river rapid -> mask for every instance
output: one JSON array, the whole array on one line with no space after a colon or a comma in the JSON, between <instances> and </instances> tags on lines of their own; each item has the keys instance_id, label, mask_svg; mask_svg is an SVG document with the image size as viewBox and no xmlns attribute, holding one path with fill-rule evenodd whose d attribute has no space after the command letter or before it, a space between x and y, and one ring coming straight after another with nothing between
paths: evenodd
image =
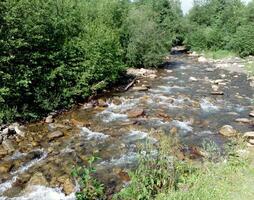
<instances>
[{"instance_id":1,"label":"river rapid","mask_svg":"<svg viewBox=\"0 0 254 200\"><path fill-rule=\"evenodd\" d=\"M157 78L144 77L139 79L135 86L148 87L142 91L130 89L126 92L120 92L112 93L100 99L100 103L96 106L86 104L77 109L57 116L52 123L39 122L26 125L24 129L25 136L10 140L15 150L1 158L0 165L4 171L0 175L0 200L30 200L34 199L47 200L68 200L75 199L75 182L70 174L74 166L86 165L88 156L96 155L101 158L95 164L97 171L97 178L109 187L109 194L120 189L126 181L120 173L134 166L137 162L137 145L146 141L154 144L160 141L159 133L178 138L182 146L186 149L194 146L200 147L207 142L216 144L223 149L224 144L228 139L217 132L224 125L231 125L236 130L241 133L253 130L253 125L246 123L239 123L234 120L241 118L248 118L249 113L253 110L253 97L254 91L249 82L246 75L217 68L210 64L197 62L197 58L186 55L172 55L169 62L156 71ZM73 191L69 190L65 183L70 181L69 186ZM38 186L31 187L31 183Z\"/></svg>"}]
</instances>

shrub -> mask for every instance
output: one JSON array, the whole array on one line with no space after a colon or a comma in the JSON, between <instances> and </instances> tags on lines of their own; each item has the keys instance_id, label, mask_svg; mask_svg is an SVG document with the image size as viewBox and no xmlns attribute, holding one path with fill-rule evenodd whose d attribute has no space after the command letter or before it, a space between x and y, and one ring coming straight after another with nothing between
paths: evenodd
<instances>
[{"instance_id":1,"label":"shrub","mask_svg":"<svg viewBox=\"0 0 254 200\"><path fill-rule=\"evenodd\" d=\"M132 66L145 66L147 67L152 66L156 66L161 63L163 59L167 52L166 44L164 40L164 33L159 27L155 20L155 13L149 5L142 5L131 9L126 20L126 24L125 24L128 35L128 40L127 51L126 55L128 64Z\"/></svg>"},{"instance_id":2,"label":"shrub","mask_svg":"<svg viewBox=\"0 0 254 200\"><path fill-rule=\"evenodd\" d=\"M230 44L231 48L242 56L254 55L254 24L247 24L249 25L240 26L237 30L237 31L233 36L230 42Z\"/></svg>"}]
</instances>

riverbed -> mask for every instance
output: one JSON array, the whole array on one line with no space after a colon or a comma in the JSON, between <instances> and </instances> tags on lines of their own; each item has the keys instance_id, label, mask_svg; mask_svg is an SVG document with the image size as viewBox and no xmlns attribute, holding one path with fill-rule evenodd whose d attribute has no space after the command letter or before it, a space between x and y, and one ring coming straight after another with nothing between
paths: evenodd
<instances>
[{"instance_id":1,"label":"riverbed","mask_svg":"<svg viewBox=\"0 0 254 200\"><path fill-rule=\"evenodd\" d=\"M201 147L206 143L214 144L223 149L224 145L229 139L219 134L219 129L225 125L230 125L241 134L254 129L250 123L239 123L235 119L249 118L249 114L253 109L254 90L251 86L246 74L228 71L216 67L208 63L198 63L197 58L182 54L180 55L171 55L170 60L156 71L157 78L146 77L140 78L134 86L144 88L139 91L131 88L125 92L115 92L100 98L98 105L84 104L77 109L64 113L56 117L53 123L38 122L26 125L24 129L26 136L10 140L15 150L1 159L0 165L9 167L4 173L0 174L0 199L25 199L43 199L48 200L75 199L74 192L64 192L63 188L66 180L71 181L76 188L75 182L70 174L74 166L86 166L89 156L95 155L100 158L95 164L97 171L97 178L110 188L112 193L124 185L126 181L119 173L136 165L138 156L137 152L139 144L148 142L154 144L159 143L161 134L171 137L177 137L183 147ZM42 184L29 191L30 179L36 175L39 180L34 183Z\"/></svg>"}]
</instances>

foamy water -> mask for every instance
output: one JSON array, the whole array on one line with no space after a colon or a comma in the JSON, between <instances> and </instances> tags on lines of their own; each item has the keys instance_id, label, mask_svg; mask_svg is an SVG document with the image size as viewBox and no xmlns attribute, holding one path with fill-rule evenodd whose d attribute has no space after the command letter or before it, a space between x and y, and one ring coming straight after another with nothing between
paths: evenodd
<instances>
[{"instance_id":1,"label":"foamy water","mask_svg":"<svg viewBox=\"0 0 254 200\"><path fill-rule=\"evenodd\" d=\"M33 186L31 192L27 193L22 196L11 198L4 197L0 197L0 200L75 200L75 193L73 193L67 196L62 192L60 188L51 188L43 186Z\"/></svg>"},{"instance_id":2,"label":"foamy water","mask_svg":"<svg viewBox=\"0 0 254 200\"><path fill-rule=\"evenodd\" d=\"M99 140L103 140L109 137L110 136L103 133L98 132L94 132L89 129L85 127L82 127L81 132L81 134L85 136L88 140L94 139Z\"/></svg>"}]
</instances>

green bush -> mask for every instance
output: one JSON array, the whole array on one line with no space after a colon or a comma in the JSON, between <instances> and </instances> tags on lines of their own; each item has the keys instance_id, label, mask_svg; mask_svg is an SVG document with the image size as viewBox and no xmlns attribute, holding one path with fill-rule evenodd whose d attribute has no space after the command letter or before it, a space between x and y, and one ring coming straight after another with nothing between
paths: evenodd
<instances>
[{"instance_id":1,"label":"green bush","mask_svg":"<svg viewBox=\"0 0 254 200\"><path fill-rule=\"evenodd\" d=\"M142 5L131 9L126 20L126 24L125 24L128 35L127 55L126 55L129 65L134 66L156 66L162 62L163 58L166 54L167 50L163 36L163 32L155 21L155 14L153 10L147 5Z\"/></svg>"},{"instance_id":2,"label":"green bush","mask_svg":"<svg viewBox=\"0 0 254 200\"><path fill-rule=\"evenodd\" d=\"M0 121L5 122L18 118L27 119L33 119L52 110L66 107L79 100L83 99L91 94L95 90L102 89L117 79L120 72L124 69L123 56L123 51L120 44L119 27L115 27L116 14L120 6L119 1L106 1L98 0L93 2L80 0L57 1L51 0L42 1L36 0L7 0L1 2L0 17L1 24L0 37L0 70L1 78L0 83L1 87L0 100L1 108Z\"/></svg>"},{"instance_id":3,"label":"green bush","mask_svg":"<svg viewBox=\"0 0 254 200\"><path fill-rule=\"evenodd\" d=\"M254 24L247 24L249 25L240 26L237 30L235 34L232 38L230 42L230 44L231 48L242 56L254 55Z\"/></svg>"}]
</instances>

